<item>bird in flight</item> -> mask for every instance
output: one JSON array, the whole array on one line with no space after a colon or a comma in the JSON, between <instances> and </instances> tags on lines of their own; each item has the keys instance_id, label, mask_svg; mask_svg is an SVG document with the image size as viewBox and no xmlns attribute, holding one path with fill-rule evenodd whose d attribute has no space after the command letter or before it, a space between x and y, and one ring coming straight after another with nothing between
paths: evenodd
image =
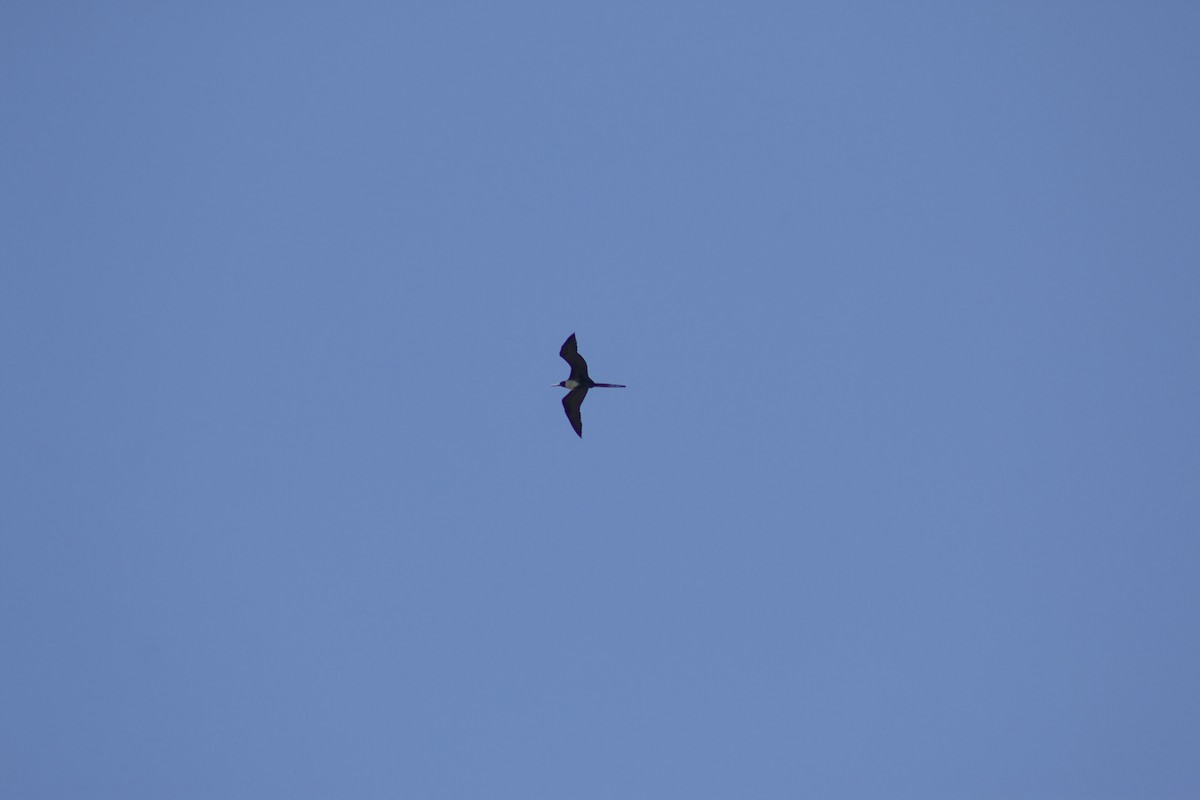
<instances>
[{"instance_id":1,"label":"bird in flight","mask_svg":"<svg viewBox=\"0 0 1200 800\"><path fill-rule=\"evenodd\" d=\"M582 429L581 406L590 388L628 388L624 385L597 383L589 378L587 363L578 351L576 337L573 332L560 348L560 356L570 365L571 371L568 379L555 385L569 390L562 400L563 407L572 427L579 437L582 438Z\"/></svg>"}]
</instances>

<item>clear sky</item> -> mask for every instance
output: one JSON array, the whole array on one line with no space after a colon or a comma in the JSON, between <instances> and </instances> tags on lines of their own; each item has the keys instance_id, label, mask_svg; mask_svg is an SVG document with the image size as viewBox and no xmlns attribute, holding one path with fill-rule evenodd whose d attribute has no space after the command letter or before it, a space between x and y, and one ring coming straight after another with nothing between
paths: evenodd
<instances>
[{"instance_id":1,"label":"clear sky","mask_svg":"<svg viewBox=\"0 0 1200 800\"><path fill-rule=\"evenodd\" d=\"M1200 4L1163 2L111 3L8 2L0 10L0 793L4 798L334 798L1197 798L1200 781ZM589 396L581 441L562 414L560 344L574 331L595 379L630 385Z\"/></svg>"}]
</instances>

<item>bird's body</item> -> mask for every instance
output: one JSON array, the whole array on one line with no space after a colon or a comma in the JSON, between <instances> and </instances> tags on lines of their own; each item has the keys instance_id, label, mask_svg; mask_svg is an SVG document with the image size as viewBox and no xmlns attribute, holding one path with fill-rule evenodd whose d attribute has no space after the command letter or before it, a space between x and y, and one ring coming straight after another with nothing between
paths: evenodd
<instances>
[{"instance_id":1,"label":"bird's body","mask_svg":"<svg viewBox=\"0 0 1200 800\"><path fill-rule=\"evenodd\" d=\"M569 364L571 371L568 379L555 385L568 389L568 394L563 397L562 403L567 417L578 436L582 438L581 406L590 388L628 388L623 385L598 383L590 379L586 362L578 352L576 337L574 333L564 343L560 350L560 356Z\"/></svg>"}]
</instances>

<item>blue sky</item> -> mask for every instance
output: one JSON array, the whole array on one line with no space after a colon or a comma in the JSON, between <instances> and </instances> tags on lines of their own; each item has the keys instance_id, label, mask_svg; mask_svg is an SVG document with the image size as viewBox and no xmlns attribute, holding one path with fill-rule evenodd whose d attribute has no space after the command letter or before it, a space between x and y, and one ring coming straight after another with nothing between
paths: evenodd
<instances>
[{"instance_id":1,"label":"blue sky","mask_svg":"<svg viewBox=\"0 0 1200 800\"><path fill-rule=\"evenodd\" d=\"M1200 240L1200 8L1191 3L701 3L5 4L0 26L0 796L15 798L1185 798L1200 792ZM596 379L630 386L588 398L583 441L571 432L552 384L567 376L557 348L574 331Z\"/></svg>"}]
</instances>

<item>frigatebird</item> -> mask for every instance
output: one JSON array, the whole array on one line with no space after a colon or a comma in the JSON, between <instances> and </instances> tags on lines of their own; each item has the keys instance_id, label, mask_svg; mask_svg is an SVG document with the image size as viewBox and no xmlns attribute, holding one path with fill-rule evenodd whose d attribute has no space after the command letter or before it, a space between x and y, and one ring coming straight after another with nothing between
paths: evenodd
<instances>
[{"instance_id":1,"label":"frigatebird","mask_svg":"<svg viewBox=\"0 0 1200 800\"><path fill-rule=\"evenodd\" d=\"M559 355L570 365L571 371L568 379L554 385L569 389L568 394L563 397L562 402L567 417L572 427L579 437L582 438L581 406L590 388L628 388L624 385L593 382L588 375L587 363L579 353L577 347L576 335L572 333L561 347Z\"/></svg>"}]
</instances>

